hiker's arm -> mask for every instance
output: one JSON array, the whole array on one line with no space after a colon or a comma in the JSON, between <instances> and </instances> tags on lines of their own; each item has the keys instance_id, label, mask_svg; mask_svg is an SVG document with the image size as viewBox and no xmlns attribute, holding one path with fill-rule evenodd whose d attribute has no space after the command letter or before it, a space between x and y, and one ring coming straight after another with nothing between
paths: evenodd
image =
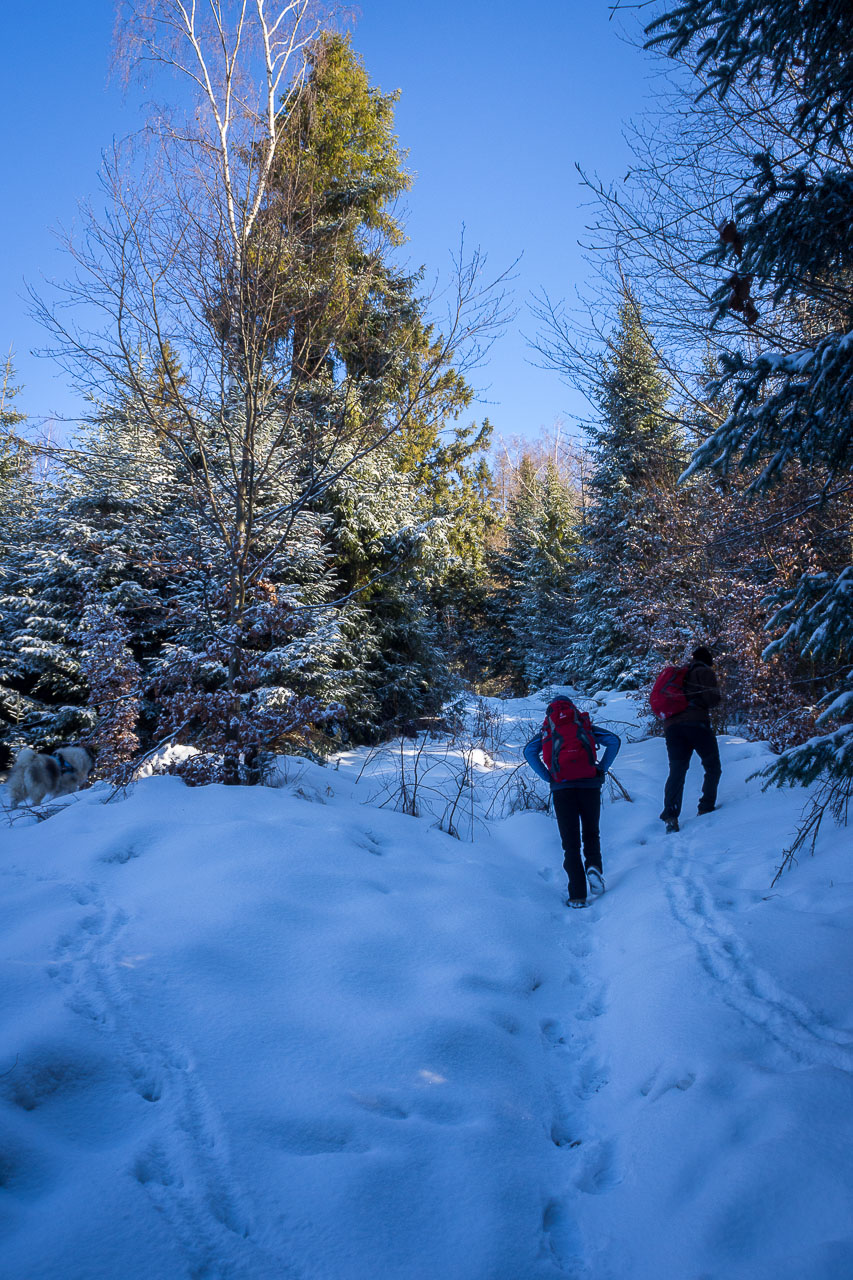
<instances>
[{"instance_id":1,"label":"hiker's arm","mask_svg":"<svg viewBox=\"0 0 853 1280\"><path fill-rule=\"evenodd\" d=\"M598 762L598 768L606 775L621 747L621 739L615 734L608 730L593 725L593 732L599 745L604 747L604 754Z\"/></svg>"},{"instance_id":2,"label":"hiker's arm","mask_svg":"<svg viewBox=\"0 0 853 1280\"><path fill-rule=\"evenodd\" d=\"M523 754L527 763L537 774L544 781L550 784L551 778L541 758L542 739L540 734L530 740L523 749Z\"/></svg>"}]
</instances>

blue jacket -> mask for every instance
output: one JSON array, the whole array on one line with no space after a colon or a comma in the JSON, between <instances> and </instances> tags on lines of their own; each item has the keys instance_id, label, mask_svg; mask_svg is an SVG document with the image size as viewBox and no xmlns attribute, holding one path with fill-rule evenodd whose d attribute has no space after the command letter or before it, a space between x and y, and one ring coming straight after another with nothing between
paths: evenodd
<instances>
[{"instance_id":1,"label":"blue jacket","mask_svg":"<svg viewBox=\"0 0 853 1280\"><path fill-rule=\"evenodd\" d=\"M595 777L562 782L556 782L552 778L542 759L542 739L541 732L527 743L523 750L525 760L536 773L555 790L575 788L600 788L603 784L604 778L621 747L621 739L610 731L593 725L592 729L597 743L604 748L604 754L598 762L599 774Z\"/></svg>"}]
</instances>

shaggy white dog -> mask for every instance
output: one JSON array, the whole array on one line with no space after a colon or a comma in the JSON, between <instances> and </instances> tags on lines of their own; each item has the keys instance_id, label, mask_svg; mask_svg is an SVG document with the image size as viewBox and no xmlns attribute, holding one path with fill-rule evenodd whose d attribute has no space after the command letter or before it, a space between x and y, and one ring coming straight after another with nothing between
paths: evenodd
<instances>
[{"instance_id":1,"label":"shaggy white dog","mask_svg":"<svg viewBox=\"0 0 853 1280\"><path fill-rule=\"evenodd\" d=\"M76 791L85 784L94 765L93 758L86 749L77 747L63 747L51 755L38 753L29 748L22 748L18 753L7 783L12 809L28 798L34 806L41 804L48 795L55 797L66 795Z\"/></svg>"}]
</instances>

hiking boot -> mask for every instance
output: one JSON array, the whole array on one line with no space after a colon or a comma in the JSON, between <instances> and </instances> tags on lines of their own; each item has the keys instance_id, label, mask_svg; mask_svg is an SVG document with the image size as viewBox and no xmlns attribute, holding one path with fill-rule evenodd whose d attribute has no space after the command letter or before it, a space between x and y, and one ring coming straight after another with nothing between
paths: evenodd
<instances>
[{"instance_id":1,"label":"hiking boot","mask_svg":"<svg viewBox=\"0 0 853 1280\"><path fill-rule=\"evenodd\" d=\"M602 894L605 890L605 882L602 871L595 867L589 867L586 871L587 879L590 892L595 896Z\"/></svg>"},{"instance_id":2,"label":"hiking boot","mask_svg":"<svg viewBox=\"0 0 853 1280\"><path fill-rule=\"evenodd\" d=\"M679 832L679 824L677 818L666 819L665 829L667 834Z\"/></svg>"},{"instance_id":3,"label":"hiking boot","mask_svg":"<svg viewBox=\"0 0 853 1280\"><path fill-rule=\"evenodd\" d=\"M716 805L704 805L700 804L697 810L698 815L701 816L709 813L715 811Z\"/></svg>"},{"instance_id":4,"label":"hiking boot","mask_svg":"<svg viewBox=\"0 0 853 1280\"><path fill-rule=\"evenodd\" d=\"M586 899L573 899L571 898L566 901L568 906L575 909L586 908L588 904Z\"/></svg>"}]
</instances>

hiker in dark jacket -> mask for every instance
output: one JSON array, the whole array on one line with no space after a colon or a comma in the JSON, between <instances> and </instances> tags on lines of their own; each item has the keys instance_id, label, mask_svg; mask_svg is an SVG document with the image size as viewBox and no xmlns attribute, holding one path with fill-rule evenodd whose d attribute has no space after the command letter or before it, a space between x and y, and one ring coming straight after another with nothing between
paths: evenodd
<instances>
[{"instance_id":1,"label":"hiker in dark jacket","mask_svg":"<svg viewBox=\"0 0 853 1280\"><path fill-rule=\"evenodd\" d=\"M587 906L587 887L594 896L605 890L599 832L602 784L621 746L621 739L609 730L591 725L597 746L604 748L604 754L596 763L595 777L556 782L549 772L542 757L543 738L541 732L527 743L523 750L525 759L532 769L550 786L564 854L564 865L568 878L568 906L579 908Z\"/></svg>"},{"instance_id":2,"label":"hiker in dark jacket","mask_svg":"<svg viewBox=\"0 0 853 1280\"><path fill-rule=\"evenodd\" d=\"M692 753L696 752L704 768L704 783L698 809L700 815L713 811L716 805L717 789L721 774L721 765L717 740L710 723L710 711L721 703L721 695L713 668L713 656L707 648L700 646L693 651L691 663L684 678L683 691L688 703L687 709L666 719L665 736L670 771L665 786L664 807L660 817L665 822L667 833L678 832L684 784Z\"/></svg>"}]
</instances>

